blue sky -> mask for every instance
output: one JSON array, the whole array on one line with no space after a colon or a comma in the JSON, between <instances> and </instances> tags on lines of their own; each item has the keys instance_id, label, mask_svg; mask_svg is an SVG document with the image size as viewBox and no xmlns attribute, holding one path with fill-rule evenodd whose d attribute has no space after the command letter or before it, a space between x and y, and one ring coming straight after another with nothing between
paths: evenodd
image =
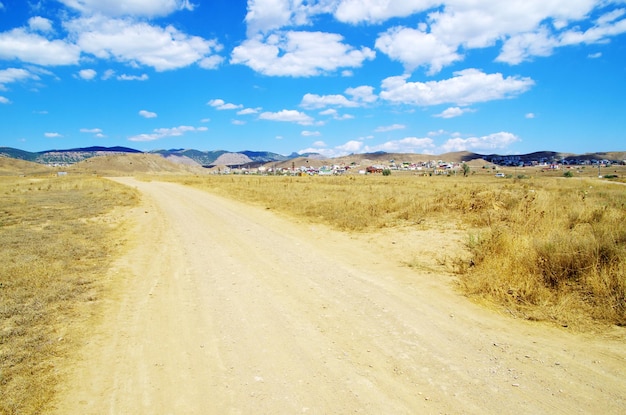
<instances>
[{"instance_id":1,"label":"blue sky","mask_svg":"<svg viewBox=\"0 0 626 415\"><path fill-rule=\"evenodd\" d=\"M175 148L270 151L286 155L295 152L317 152L330 156L376 151L436 154L464 150L487 154L517 154L545 150L577 153L626 150L626 0L139 0L0 0L0 145L32 151L90 146L126 146L142 150Z\"/></svg>"}]
</instances>

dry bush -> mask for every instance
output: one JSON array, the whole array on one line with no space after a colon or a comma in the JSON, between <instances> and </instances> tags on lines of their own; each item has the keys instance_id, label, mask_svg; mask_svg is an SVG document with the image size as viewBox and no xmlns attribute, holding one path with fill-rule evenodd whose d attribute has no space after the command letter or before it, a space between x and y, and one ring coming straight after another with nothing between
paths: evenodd
<instances>
[{"instance_id":1,"label":"dry bush","mask_svg":"<svg viewBox=\"0 0 626 415\"><path fill-rule=\"evenodd\" d=\"M503 305L511 312L529 319L546 320L569 324L591 319L612 324L626 324L626 226L626 197L622 187L579 178L567 179L556 176L545 176L538 170L525 179L495 179L492 174L468 177L376 176L310 177L214 176L185 178L184 183L313 221L327 223L342 231L372 231L386 227L436 224L443 220L472 229L468 239L471 260L457 260L457 268L462 288L468 295L482 297Z\"/></svg>"},{"instance_id":2,"label":"dry bush","mask_svg":"<svg viewBox=\"0 0 626 415\"><path fill-rule=\"evenodd\" d=\"M78 315L82 305L95 302L99 292L98 280L104 273L119 243L114 240L118 224L106 222L104 215L117 206L128 206L136 203L137 197L133 191L110 181L94 178L49 177L45 178L0 178L0 264L0 394L0 414L40 414L52 396L58 375L56 365L72 346L71 331L85 316Z\"/></svg>"},{"instance_id":3,"label":"dry bush","mask_svg":"<svg viewBox=\"0 0 626 415\"><path fill-rule=\"evenodd\" d=\"M626 196L620 187L600 184L590 185L592 182L549 179L533 183L533 189L511 189L499 202L508 208L503 212L486 212L489 220L485 229L475 233L469 244L473 255L470 266L462 266L462 283L468 293L486 296L507 306L511 312L532 319L551 320L565 325L578 324L587 318L612 324L625 325L626 319Z\"/></svg>"}]
</instances>

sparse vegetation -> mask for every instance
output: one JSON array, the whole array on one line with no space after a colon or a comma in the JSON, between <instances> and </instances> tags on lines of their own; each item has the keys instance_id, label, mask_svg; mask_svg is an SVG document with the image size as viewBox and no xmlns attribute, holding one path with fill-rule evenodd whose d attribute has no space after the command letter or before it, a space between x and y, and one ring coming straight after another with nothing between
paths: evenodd
<instances>
[{"instance_id":1,"label":"sparse vegetation","mask_svg":"<svg viewBox=\"0 0 626 415\"><path fill-rule=\"evenodd\" d=\"M473 176L464 179L408 176L376 177L349 176L330 178L292 177L217 176L205 178L188 178L185 183L314 221L323 222L342 230L367 231L396 226L410 226L447 221L469 229L468 244L472 259L456 261L461 288L469 295L481 297L505 307L513 314L530 319L554 321L564 325L572 325L585 320L621 325L626 324L626 227L626 196L621 188L585 180L568 181L553 177L507 181L485 176Z\"/></svg>"},{"instance_id":2,"label":"sparse vegetation","mask_svg":"<svg viewBox=\"0 0 626 415\"><path fill-rule=\"evenodd\" d=\"M66 353L74 346L76 330L89 316L97 302L102 286L99 281L111 260L111 256L119 247L118 224L110 222L105 215L116 207L132 205L137 202L137 196L132 190L104 179L61 177L30 178L0 177L0 264L0 395L0 414L40 414L53 393L58 374L56 366Z\"/></svg>"}]
</instances>

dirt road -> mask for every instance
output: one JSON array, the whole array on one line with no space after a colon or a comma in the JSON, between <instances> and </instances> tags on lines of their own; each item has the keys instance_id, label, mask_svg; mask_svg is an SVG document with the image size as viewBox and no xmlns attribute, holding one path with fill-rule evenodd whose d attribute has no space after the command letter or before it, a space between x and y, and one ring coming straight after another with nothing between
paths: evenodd
<instances>
[{"instance_id":1,"label":"dirt road","mask_svg":"<svg viewBox=\"0 0 626 415\"><path fill-rule=\"evenodd\" d=\"M136 212L135 245L111 272L120 281L118 298L107 306L106 316L87 344L56 404L58 414L521 414L626 413L626 344L622 337L576 335L560 329L514 320L480 308L454 292L448 278L419 272L400 265L396 257L359 237L342 234L317 226L285 220L268 210L248 206L175 184L119 179L141 191L144 203Z\"/></svg>"}]
</instances>

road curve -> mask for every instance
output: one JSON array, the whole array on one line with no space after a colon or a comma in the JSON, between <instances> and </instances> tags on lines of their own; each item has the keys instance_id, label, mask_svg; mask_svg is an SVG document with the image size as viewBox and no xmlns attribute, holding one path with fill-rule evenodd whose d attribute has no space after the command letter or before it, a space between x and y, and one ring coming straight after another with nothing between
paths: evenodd
<instances>
[{"instance_id":1,"label":"road curve","mask_svg":"<svg viewBox=\"0 0 626 415\"><path fill-rule=\"evenodd\" d=\"M562 330L512 319L478 307L454 292L444 280L401 266L397 259L346 235L317 226L291 222L265 209L249 206L176 184L125 179L116 179L141 191L143 203L134 213L133 247L110 272L119 285L116 295L109 301L103 320L84 347L66 384L61 385L55 413L118 414L519 414L626 413L626 346L622 337L575 335Z\"/></svg>"}]
</instances>

